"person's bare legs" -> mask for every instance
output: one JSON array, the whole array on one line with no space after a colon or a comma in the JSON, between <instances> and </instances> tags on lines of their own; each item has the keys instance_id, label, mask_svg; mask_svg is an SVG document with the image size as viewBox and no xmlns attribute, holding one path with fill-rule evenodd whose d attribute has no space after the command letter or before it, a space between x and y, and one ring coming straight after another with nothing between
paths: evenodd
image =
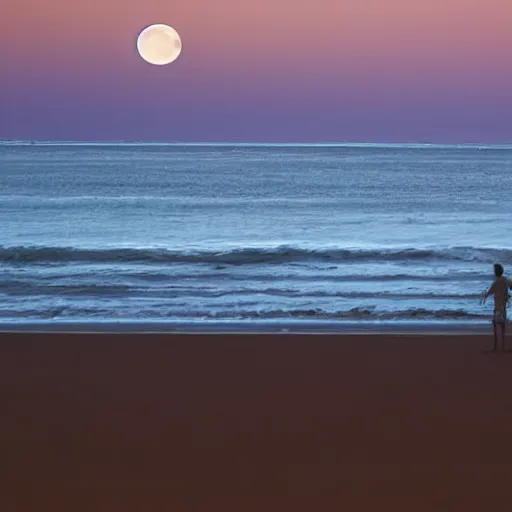
<instances>
[{"instance_id":1,"label":"person's bare legs","mask_svg":"<svg viewBox=\"0 0 512 512\"><path fill-rule=\"evenodd\" d=\"M495 321L494 326L494 350L492 351L497 351L498 345L498 338L500 338L501 342L500 344L504 353L505 349L505 327L503 323L496 323Z\"/></svg>"},{"instance_id":2,"label":"person's bare legs","mask_svg":"<svg viewBox=\"0 0 512 512\"><path fill-rule=\"evenodd\" d=\"M505 321L502 325L502 349L504 353L505 351L505 343L506 325L506 318Z\"/></svg>"}]
</instances>

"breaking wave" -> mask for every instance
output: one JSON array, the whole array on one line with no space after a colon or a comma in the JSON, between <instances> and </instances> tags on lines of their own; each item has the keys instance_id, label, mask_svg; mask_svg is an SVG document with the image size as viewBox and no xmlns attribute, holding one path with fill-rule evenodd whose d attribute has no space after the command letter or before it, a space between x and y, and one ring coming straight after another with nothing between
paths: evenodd
<instances>
[{"instance_id":1,"label":"breaking wave","mask_svg":"<svg viewBox=\"0 0 512 512\"><path fill-rule=\"evenodd\" d=\"M423 249L409 248L372 250L354 249L334 249L312 250L289 246L282 246L274 248L243 248L226 251L176 251L159 248L140 249L128 248L87 249L68 247L26 246L16 246L8 247L0 246L0 263L30 263L34 264L75 262L92 263L128 263L132 262L169 264L176 263L220 264L233 265L260 264L278 264L308 261L343 263L351 263L363 261L390 262L427 261L458 261L488 263L499 261L505 264L512 263L512 249L502 249L466 247L455 247L443 249Z\"/></svg>"}]
</instances>

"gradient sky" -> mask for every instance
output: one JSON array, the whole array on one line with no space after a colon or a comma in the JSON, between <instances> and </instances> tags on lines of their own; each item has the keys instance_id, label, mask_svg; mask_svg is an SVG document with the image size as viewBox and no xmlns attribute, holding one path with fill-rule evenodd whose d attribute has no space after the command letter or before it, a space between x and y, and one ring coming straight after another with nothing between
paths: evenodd
<instances>
[{"instance_id":1,"label":"gradient sky","mask_svg":"<svg viewBox=\"0 0 512 512\"><path fill-rule=\"evenodd\" d=\"M58 140L225 141L300 142L310 141L467 142L499 143L512 142L512 0L57 0L3 0L0 21L0 138ZM184 48L178 60L165 67L147 65L136 53L136 38L141 29L152 23L167 23L179 30Z\"/></svg>"}]
</instances>

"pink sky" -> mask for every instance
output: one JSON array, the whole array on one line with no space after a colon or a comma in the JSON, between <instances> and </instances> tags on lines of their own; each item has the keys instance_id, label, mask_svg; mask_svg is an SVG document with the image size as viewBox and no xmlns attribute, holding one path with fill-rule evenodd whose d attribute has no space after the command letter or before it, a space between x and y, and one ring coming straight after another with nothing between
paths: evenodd
<instances>
[{"instance_id":1,"label":"pink sky","mask_svg":"<svg viewBox=\"0 0 512 512\"><path fill-rule=\"evenodd\" d=\"M201 141L348 141L512 142L512 2L508 0L261 0L257 2L245 0L109 0L50 0L43 4L37 0L7 0L2 6L0 25L0 138L33 139ZM183 39L183 51L177 62L162 68L141 61L134 46L138 32L150 23L168 23L178 30Z\"/></svg>"}]
</instances>

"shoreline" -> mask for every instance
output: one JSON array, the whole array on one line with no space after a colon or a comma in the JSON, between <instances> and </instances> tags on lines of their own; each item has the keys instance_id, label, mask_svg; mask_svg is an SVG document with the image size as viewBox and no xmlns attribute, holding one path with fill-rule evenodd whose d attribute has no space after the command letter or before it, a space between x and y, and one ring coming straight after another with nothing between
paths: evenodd
<instances>
[{"instance_id":1,"label":"shoreline","mask_svg":"<svg viewBox=\"0 0 512 512\"><path fill-rule=\"evenodd\" d=\"M0 322L0 333L28 332L65 333L110 333L189 334L280 334L299 335L303 334L364 335L384 335L388 334L415 335L458 335L473 336L492 335L493 331L491 322L485 323L471 324L459 322L398 322L378 323L364 322L296 321L288 322L284 321L268 322L213 321L207 322L172 322L102 321L86 322L74 321L46 322L35 321L31 322ZM512 326L508 329L507 337L512 334Z\"/></svg>"}]
</instances>

